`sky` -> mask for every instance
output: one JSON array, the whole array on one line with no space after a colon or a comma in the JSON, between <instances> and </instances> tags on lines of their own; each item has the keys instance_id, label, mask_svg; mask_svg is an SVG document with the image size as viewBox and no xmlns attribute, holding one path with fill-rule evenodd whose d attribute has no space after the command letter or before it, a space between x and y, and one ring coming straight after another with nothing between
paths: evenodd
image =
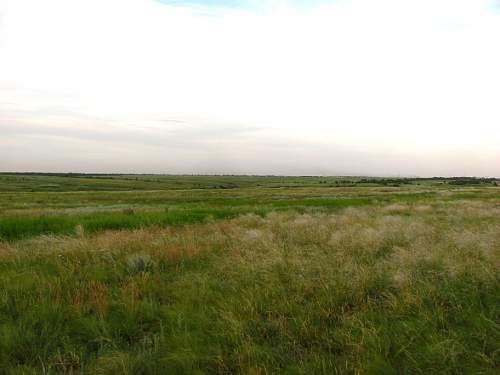
<instances>
[{"instance_id":1,"label":"sky","mask_svg":"<svg viewBox=\"0 0 500 375\"><path fill-rule=\"evenodd\" d=\"M131 0L0 0L0 171L119 173L437 176L500 176L500 1L489 0Z\"/></svg>"}]
</instances>

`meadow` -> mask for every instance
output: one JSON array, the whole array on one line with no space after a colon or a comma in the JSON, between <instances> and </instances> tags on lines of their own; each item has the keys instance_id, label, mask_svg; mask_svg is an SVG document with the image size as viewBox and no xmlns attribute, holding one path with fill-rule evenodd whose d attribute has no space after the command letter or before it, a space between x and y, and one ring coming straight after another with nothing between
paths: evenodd
<instances>
[{"instance_id":1,"label":"meadow","mask_svg":"<svg viewBox=\"0 0 500 375\"><path fill-rule=\"evenodd\" d=\"M80 175L0 174L0 374L497 374L500 367L500 187L495 179L401 179L346 177Z\"/></svg>"}]
</instances>

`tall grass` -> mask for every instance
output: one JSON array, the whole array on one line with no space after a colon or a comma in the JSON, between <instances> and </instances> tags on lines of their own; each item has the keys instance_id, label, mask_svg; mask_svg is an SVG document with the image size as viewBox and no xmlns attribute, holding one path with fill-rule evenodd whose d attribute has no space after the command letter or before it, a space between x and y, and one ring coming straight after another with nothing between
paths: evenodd
<instances>
[{"instance_id":1,"label":"tall grass","mask_svg":"<svg viewBox=\"0 0 500 375\"><path fill-rule=\"evenodd\" d=\"M0 242L0 373L11 374L410 374L496 374L499 366L500 314L499 260L500 254L500 206L493 202L434 203L430 205L399 204L352 207L333 213L271 212L264 216L249 214L231 219L164 228L155 227L103 232L77 237L44 236L13 242Z\"/></svg>"},{"instance_id":2,"label":"tall grass","mask_svg":"<svg viewBox=\"0 0 500 375\"><path fill-rule=\"evenodd\" d=\"M367 196L305 196L301 194L296 195L289 192L278 196L267 194L249 199L240 199L236 196L229 199L224 195L209 196L203 201L201 196L190 201L174 205L172 210L160 209L156 206L148 206L135 210L128 205L117 211L116 202L136 203L138 198L134 195L128 197L119 195L105 205L94 206L72 210L22 209L10 214L0 214L0 238L9 241L41 235L55 234L60 235L71 235L76 233L78 228L83 229L85 233L94 233L107 230L135 229L153 226L179 225L200 222L211 218L218 219L225 219L248 213L264 214L275 211L292 210L303 213L311 210L328 211L334 211L349 207L358 207L374 204L385 204L391 202L419 202L434 195L425 191L421 193L387 194L379 197ZM67 199L63 193L58 197L51 197L59 205ZM89 204L89 202L82 200L81 204Z\"/></svg>"},{"instance_id":3,"label":"tall grass","mask_svg":"<svg viewBox=\"0 0 500 375\"><path fill-rule=\"evenodd\" d=\"M203 221L209 218L228 218L236 216L238 212L230 210L181 210L168 212L157 211L143 212L131 214L127 212L99 212L88 214L54 216L56 215L38 216L31 216L19 215L2 218L0 222L0 237L8 241L48 234L69 235L77 234L78 228L82 228L85 233L94 233L107 230L116 230L137 229L143 227L189 224Z\"/></svg>"}]
</instances>

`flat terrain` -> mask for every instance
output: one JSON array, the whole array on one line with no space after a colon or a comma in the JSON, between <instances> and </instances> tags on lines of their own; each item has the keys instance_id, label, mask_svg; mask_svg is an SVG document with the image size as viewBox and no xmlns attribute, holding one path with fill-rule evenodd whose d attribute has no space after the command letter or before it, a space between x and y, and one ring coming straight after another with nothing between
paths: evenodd
<instances>
[{"instance_id":1,"label":"flat terrain","mask_svg":"<svg viewBox=\"0 0 500 375\"><path fill-rule=\"evenodd\" d=\"M354 177L163 176L0 174L0 374L463 374L497 374L500 366L500 181L490 179L382 179Z\"/></svg>"}]
</instances>

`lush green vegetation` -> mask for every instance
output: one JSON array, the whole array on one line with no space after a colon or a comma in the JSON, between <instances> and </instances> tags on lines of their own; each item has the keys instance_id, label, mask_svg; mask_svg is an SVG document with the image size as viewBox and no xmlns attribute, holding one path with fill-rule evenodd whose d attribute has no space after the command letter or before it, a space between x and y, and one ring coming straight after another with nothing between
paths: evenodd
<instances>
[{"instance_id":1,"label":"lush green vegetation","mask_svg":"<svg viewBox=\"0 0 500 375\"><path fill-rule=\"evenodd\" d=\"M389 178L345 177L303 176L294 177L278 176L204 176L186 175L182 176L166 175L109 175L96 174L92 175L71 173L60 174L20 173L0 173L0 191L53 192L82 191L117 191L199 189L232 189L252 187L268 187L272 188L295 187L309 187L328 186L332 187L347 186L389 186L418 185L443 185L447 184L467 186L474 185L497 185L498 181L493 178L474 178L464 177L442 178Z\"/></svg>"},{"instance_id":2,"label":"lush green vegetation","mask_svg":"<svg viewBox=\"0 0 500 375\"><path fill-rule=\"evenodd\" d=\"M0 374L371 374L496 374L500 365L500 188L490 179L457 184L442 179L412 180L318 177L259 177L23 175L0 175L0 288Z\"/></svg>"},{"instance_id":3,"label":"lush green vegetation","mask_svg":"<svg viewBox=\"0 0 500 375\"><path fill-rule=\"evenodd\" d=\"M183 189L230 189L250 187L301 187L316 186L319 184L336 185L350 185L361 182L361 178L351 177L290 177L268 176L201 176L143 175L96 175L74 174L22 174L12 173L10 174L0 174L0 191L26 191L30 192L41 191L113 191ZM384 179L378 179L383 183Z\"/></svg>"}]
</instances>

